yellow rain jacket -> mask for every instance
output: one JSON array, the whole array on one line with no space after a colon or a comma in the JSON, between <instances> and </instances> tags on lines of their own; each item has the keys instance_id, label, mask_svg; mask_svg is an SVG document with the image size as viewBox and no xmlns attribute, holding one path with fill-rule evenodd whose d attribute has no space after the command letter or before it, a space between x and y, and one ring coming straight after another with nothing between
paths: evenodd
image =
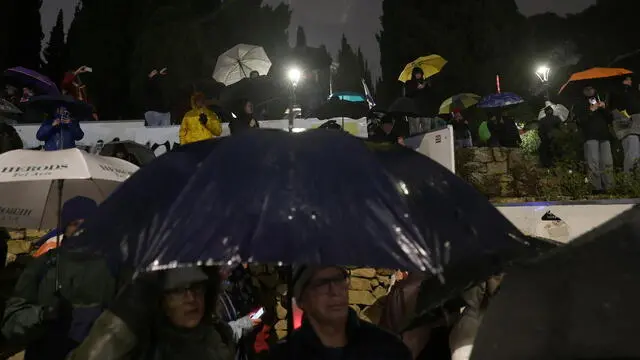
<instances>
[{"instance_id":1,"label":"yellow rain jacket","mask_svg":"<svg viewBox=\"0 0 640 360\"><path fill-rule=\"evenodd\" d=\"M220 120L217 114L205 107L199 108L196 104L196 98L201 94L194 94L191 98L191 102L192 110L188 111L184 116L180 127L179 136L181 145L209 139L220 136L222 132L222 128ZM203 114L207 116L207 122L203 125L200 120L200 115Z\"/></svg>"}]
</instances>

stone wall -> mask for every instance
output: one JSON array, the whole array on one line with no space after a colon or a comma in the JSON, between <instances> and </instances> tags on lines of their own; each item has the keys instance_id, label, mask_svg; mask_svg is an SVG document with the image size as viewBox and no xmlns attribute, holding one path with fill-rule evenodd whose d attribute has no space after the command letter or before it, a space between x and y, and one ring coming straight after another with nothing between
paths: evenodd
<instances>
[{"instance_id":1,"label":"stone wall","mask_svg":"<svg viewBox=\"0 0 640 360\"><path fill-rule=\"evenodd\" d=\"M523 153L520 148L463 148L455 151L457 174L471 184L480 192L491 198L500 197L528 197L537 195L540 178L537 157Z\"/></svg>"}]
</instances>

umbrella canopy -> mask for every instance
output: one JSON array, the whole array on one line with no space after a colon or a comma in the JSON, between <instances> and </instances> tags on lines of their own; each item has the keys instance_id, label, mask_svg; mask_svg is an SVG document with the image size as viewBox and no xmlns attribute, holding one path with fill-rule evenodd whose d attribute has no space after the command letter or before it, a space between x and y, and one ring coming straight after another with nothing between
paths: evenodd
<instances>
[{"instance_id":1,"label":"umbrella canopy","mask_svg":"<svg viewBox=\"0 0 640 360\"><path fill-rule=\"evenodd\" d=\"M426 114L421 111L421 108L414 99L407 97L400 97L395 100L389 107L388 112L390 114L402 116L418 117Z\"/></svg>"},{"instance_id":2,"label":"umbrella canopy","mask_svg":"<svg viewBox=\"0 0 640 360\"><path fill-rule=\"evenodd\" d=\"M147 164L154 160L156 157L155 153L148 147L133 141L121 141L119 142L112 142L104 144L100 151L100 155L104 156L117 157L119 152L124 153L125 156L130 155L138 166L142 166Z\"/></svg>"},{"instance_id":3,"label":"umbrella canopy","mask_svg":"<svg viewBox=\"0 0 640 360\"><path fill-rule=\"evenodd\" d=\"M322 120L327 119L344 117L354 119L359 119L364 117L368 114L369 110L368 104L365 102L353 102L346 100L341 100L337 98L333 98L313 111L311 118L315 117Z\"/></svg>"},{"instance_id":4,"label":"umbrella canopy","mask_svg":"<svg viewBox=\"0 0 640 360\"><path fill-rule=\"evenodd\" d=\"M62 106L66 108L72 118L79 120L92 118L93 108L88 104L81 101L77 100L70 96L64 95L43 95L41 96L33 96L27 103L27 105L35 109L48 113L54 112L57 108Z\"/></svg>"},{"instance_id":5,"label":"umbrella canopy","mask_svg":"<svg viewBox=\"0 0 640 360\"><path fill-rule=\"evenodd\" d=\"M456 110L460 111L468 108L478 103L481 97L478 95L470 93L464 93L455 95L445 100L440 106L439 110L439 114L450 114Z\"/></svg>"},{"instance_id":6,"label":"umbrella canopy","mask_svg":"<svg viewBox=\"0 0 640 360\"><path fill-rule=\"evenodd\" d=\"M161 182L162 176L151 174L160 192L175 194L175 201L164 208L144 207L155 214L154 221L133 223L139 230L109 239L109 250L93 238L73 242L91 250L98 246L135 266L140 270L187 263L221 263L240 261L295 264L305 263L366 265L419 271L426 268L432 271L449 260L449 239L462 238L473 247L475 242L495 247L482 250L490 253L516 244L521 235L484 197L455 175L423 155L400 146L373 144L338 131L312 130L298 134L262 129L223 140L196 169L188 183L175 185L177 190ZM112 218L101 220L117 223L132 216L122 204ZM126 254L120 247L125 242L129 243ZM242 148L243 162L236 160ZM117 193L103 205L115 201ZM124 205L131 203L131 199L122 199ZM142 175L153 163L138 173Z\"/></svg>"},{"instance_id":7,"label":"umbrella canopy","mask_svg":"<svg viewBox=\"0 0 640 360\"><path fill-rule=\"evenodd\" d=\"M533 263L508 273L497 296L493 299L484 317L476 339L471 360L532 359L628 359L640 357L640 349L637 345L637 335L640 331L640 312L636 311L639 292L640 274L637 270L640 259L640 206L632 209Z\"/></svg>"},{"instance_id":8,"label":"umbrella canopy","mask_svg":"<svg viewBox=\"0 0 640 360\"><path fill-rule=\"evenodd\" d=\"M43 229L55 227L57 222L59 188L54 184L56 180L63 180L62 202L77 196L84 196L99 202L103 201L119 184L125 181L138 167L121 159L92 155L78 149L69 149L56 151L15 150L0 154L0 222L0 226L16 228L36 228Z\"/></svg>"},{"instance_id":9,"label":"umbrella canopy","mask_svg":"<svg viewBox=\"0 0 640 360\"><path fill-rule=\"evenodd\" d=\"M84 223L82 234L71 242L80 247L91 245L91 249L108 256L115 262L124 261L118 248L121 241L129 246L126 253L131 254L130 263L138 262L137 253L150 245L146 237L155 235L146 231L158 228L159 223L168 220L167 215L172 204L200 164L218 145L230 138L223 137L184 145L162 155L136 172L100 205L95 215ZM141 232L147 232L145 236L141 238L139 236Z\"/></svg>"},{"instance_id":10,"label":"umbrella canopy","mask_svg":"<svg viewBox=\"0 0 640 360\"><path fill-rule=\"evenodd\" d=\"M629 70L622 68L600 68L596 67L580 72L572 74L570 78L561 88L557 94L561 94L570 83L581 82L587 80L594 80L601 79L610 78L632 74L633 72Z\"/></svg>"},{"instance_id":11,"label":"umbrella canopy","mask_svg":"<svg viewBox=\"0 0 640 360\"><path fill-rule=\"evenodd\" d=\"M400 75L398 79L399 81L404 82L409 81L412 75L413 69L417 67L422 69L424 74L424 78L430 77L440 72L447 62L444 58L439 55L431 54L433 55L423 56L407 64Z\"/></svg>"},{"instance_id":12,"label":"umbrella canopy","mask_svg":"<svg viewBox=\"0 0 640 360\"><path fill-rule=\"evenodd\" d=\"M22 67L16 67L5 70L3 76L14 84L20 87L29 87L41 94L56 95L61 93L53 81L47 77L33 70Z\"/></svg>"},{"instance_id":13,"label":"umbrella canopy","mask_svg":"<svg viewBox=\"0 0 640 360\"><path fill-rule=\"evenodd\" d=\"M488 95L484 97L477 103L477 107L482 108L500 108L518 104L523 103L524 99L518 95L513 93L505 92Z\"/></svg>"},{"instance_id":14,"label":"umbrella canopy","mask_svg":"<svg viewBox=\"0 0 640 360\"><path fill-rule=\"evenodd\" d=\"M257 71L259 75L267 75L271 66L271 62L264 49L260 46L243 44L238 44L219 56L214 70L213 77L216 81L220 82L226 85L230 85L250 76L250 72Z\"/></svg>"},{"instance_id":15,"label":"umbrella canopy","mask_svg":"<svg viewBox=\"0 0 640 360\"><path fill-rule=\"evenodd\" d=\"M352 92L346 91L344 92L337 92L330 95L329 100L333 99L337 99L350 102L367 102L365 95L356 92Z\"/></svg>"},{"instance_id":16,"label":"umbrella canopy","mask_svg":"<svg viewBox=\"0 0 640 360\"><path fill-rule=\"evenodd\" d=\"M559 117L563 122L567 120L569 116L570 112L564 105L560 104L554 104L546 100L545 104L545 108L543 108L539 111L538 120L542 119L546 116L545 111L546 107L552 106L554 113L554 115Z\"/></svg>"}]
</instances>

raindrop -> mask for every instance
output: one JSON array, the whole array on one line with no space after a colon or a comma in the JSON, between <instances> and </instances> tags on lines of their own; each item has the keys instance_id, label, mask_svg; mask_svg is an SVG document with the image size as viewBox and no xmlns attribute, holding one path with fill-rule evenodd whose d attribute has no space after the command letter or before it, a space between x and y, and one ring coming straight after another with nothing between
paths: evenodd
<instances>
[{"instance_id":1,"label":"raindrop","mask_svg":"<svg viewBox=\"0 0 640 360\"><path fill-rule=\"evenodd\" d=\"M316 216L313 212L310 217L312 220L316 220Z\"/></svg>"},{"instance_id":2,"label":"raindrop","mask_svg":"<svg viewBox=\"0 0 640 360\"><path fill-rule=\"evenodd\" d=\"M293 215L288 215L287 219L288 217L288 220L293 220Z\"/></svg>"},{"instance_id":3,"label":"raindrop","mask_svg":"<svg viewBox=\"0 0 640 360\"><path fill-rule=\"evenodd\" d=\"M226 245L225 246L227 245L229 241L229 237L224 237L222 240L222 245Z\"/></svg>"},{"instance_id":4,"label":"raindrop","mask_svg":"<svg viewBox=\"0 0 640 360\"><path fill-rule=\"evenodd\" d=\"M477 237L478 236L477 231L474 227L469 224L466 225L467 230L473 237Z\"/></svg>"}]
</instances>

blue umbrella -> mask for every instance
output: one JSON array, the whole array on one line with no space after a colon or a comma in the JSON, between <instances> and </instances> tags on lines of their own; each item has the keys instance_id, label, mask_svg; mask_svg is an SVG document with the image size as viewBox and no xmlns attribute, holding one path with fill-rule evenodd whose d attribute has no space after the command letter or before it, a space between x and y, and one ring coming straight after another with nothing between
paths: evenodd
<instances>
[{"instance_id":1,"label":"blue umbrella","mask_svg":"<svg viewBox=\"0 0 640 360\"><path fill-rule=\"evenodd\" d=\"M258 130L221 142L198 167L187 184L170 184L173 180L154 172L154 162L138 171L129 181L137 180L140 187L156 186L156 194L166 199L175 197L170 209L155 209L153 203L133 210L129 205L140 200L124 198L125 184L104 203L113 202L113 212L107 217L100 214L87 222L85 233L69 242L88 249L110 252L140 270L190 263L215 263L238 262L339 264L436 271L474 258L474 265L467 276L474 277L493 272L528 246L520 232L510 223L480 194L469 185L440 165L412 150L397 146L372 144L340 132L317 130L294 134L273 130ZM125 236L108 236L106 246L90 235L96 223L120 223L119 218L129 222ZM143 207L155 216L139 215ZM149 190L130 186L128 192ZM462 286L461 281L446 286ZM101 236L100 231L93 231L94 236ZM101 229L109 229L111 225L103 225Z\"/></svg>"},{"instance_id":2,"label":"blue umbrella","mask_svg":"<svg viewBox=\"0 0 640 360\"><path fill-rule=\"evenodd\" d=\"M501 93L491 94L484 97L478 102L477 107L482 108L499 108L522 103L525 101L517 94L506 92Z\"/></svg>"},{"instance_id":3,"label":"blue umbrella","mask_svg":"<svg viewBox=\"0 0 640 360\"><path fill-rule=\"evenodd\" d=\"M33 70L22 67L14 67L4 71L4 77L12 79L16 81L18 86L28 86L43 94L56 95L61 93L53 81L47 77Z\"/></svg>"}]
</instances>

